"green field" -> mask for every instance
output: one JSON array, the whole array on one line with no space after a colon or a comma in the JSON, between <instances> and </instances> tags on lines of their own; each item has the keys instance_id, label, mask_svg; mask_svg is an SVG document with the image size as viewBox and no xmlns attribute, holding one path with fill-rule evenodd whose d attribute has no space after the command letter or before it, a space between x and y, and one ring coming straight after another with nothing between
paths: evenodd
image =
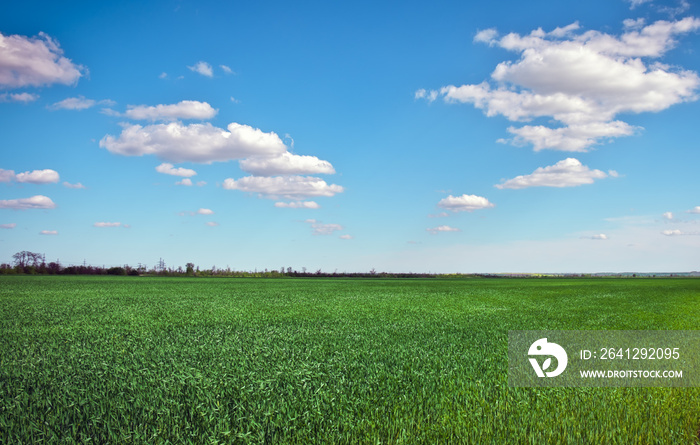
<instances>
[{"instance_id":1,"label":"green field","mask_svg":"<svg viewBox=\"0 0 700 445\"><path fill-rule=\"evenodd\" d=\"M593 329L692 330L700 326L700 279L442 279L405 280L355 279L212 279L190 278L4 276L0 278L0 443L336 443L651 444L697 444L700 425L700 388L508 388L507 331L536 329L583 330Z\"/></svg>"}]
</instances>

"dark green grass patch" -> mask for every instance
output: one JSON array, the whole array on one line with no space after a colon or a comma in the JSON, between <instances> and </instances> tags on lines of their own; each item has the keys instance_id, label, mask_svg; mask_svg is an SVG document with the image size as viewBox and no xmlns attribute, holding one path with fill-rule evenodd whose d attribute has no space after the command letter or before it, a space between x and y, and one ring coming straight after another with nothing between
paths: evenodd
<instances>
[{"instance_id":1,"label":"dark green grass patch","mask_svg":"<svg viewBox=\"0 0 700 445\"><path fill-rule=\"evenodd\" d=\"M508 388L507 383L507 331L530 329L696 329L700 324L700 279L483 279L441 280L224 279L0 276L0 443L451 443L694 444L700 425L700 388L617 388Z\"/></svg>"}]
</instances>

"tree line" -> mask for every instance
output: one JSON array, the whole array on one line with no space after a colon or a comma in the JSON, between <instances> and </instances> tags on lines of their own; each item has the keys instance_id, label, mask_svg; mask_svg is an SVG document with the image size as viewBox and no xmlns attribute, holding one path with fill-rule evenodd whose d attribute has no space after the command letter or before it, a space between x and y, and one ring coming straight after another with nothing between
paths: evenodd
<instances>
[{"instance_id":1,"label":"tree line","mask_svg":"<svg viewBox=\"0 0 700 445\"><path fill-rule=\"evenodd\" d=\"M304 278L333 277L364 278L426 278L475 276L458 274L442 275L423 273L397 273L377 272L374 268L367 272L354 273L340 272L325 272L320 269L312 272L303 267L301 271L296 270L291 267L248 271L239 271L213 266L209 269L203 269L190 262L183 267L167 267L162 257L154 266L150 267L140 264L135 267L129 265L106 267L95 266L86 264L63 266L59 261L47 262L44 254L26 251L22 251L13 255L13 264L4 263L0 265L0 274L63 275L109 275L132 276L171 276L222 277L248 277L271 278L291 277Z\"/></svg>"}]
</instances>

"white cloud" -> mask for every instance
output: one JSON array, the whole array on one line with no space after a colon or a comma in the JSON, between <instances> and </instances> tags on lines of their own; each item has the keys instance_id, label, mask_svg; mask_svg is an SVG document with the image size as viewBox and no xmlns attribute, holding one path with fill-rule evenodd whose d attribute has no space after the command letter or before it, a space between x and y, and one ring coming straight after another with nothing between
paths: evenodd
<instances>
[{"instance_id":1,"label":"white cloud","mask_svg":"<svg viewBox=\"0 0 700 445\"><path fill-rule=\"evenodd\" d=\"M50 183L57 183L59 180L59 175L56 171L49 169L42 170L36 170L29 172L20 173L15 176L15 181L23 183L43 184Z\"/></svg>"},{"instance_id":2,"label":"white cloud","mask_svg":"<svg viewBox=\"0 0 700 445\"><path fill-rule=\"evenodd\" d=\"M90 108L96 105L98 103L94 100L90 99L86 99L85 97L80 96L78 97L67 98L61 101L55 103L48 108L55 110L61 109L70 110L82 110Z\"/></svg>"},{"instance_id":3,"label":"white cloud","mask_svg":"<svg viewBox=\"0 0 700 445\"><path fill-rule=\"evenodd\" d=\"M276 202L274 205L279 208L295 208L316 209L320 208L320 205L313 201L296 201L294 202Z\"/></svg>"},{"instance_id":4,"label":"white cloud","mask_svg":"<svg viewBox=\"0 0 700 445\"><path fill-rule=\"evenodd\" d=\"M92 225L95 227L102 228L106 228L123 227L128 228L129 226L120 222L97 222Z\"/></svg>"},{"instance_id":5,"label":"white cloud","mask_svg":"<svg viewBox=\"0 0 700 445\"><path fill-rule=\"evenodd\" d=\"M100 142L100 146L114 153L126 156L140 156L151 154L169 162L192 162L207 163L245 158L251 156L283 154L287 149L283 142L274 132L266 133L256 128L234 122L228 125L227 131L207 123L184 125L178 121L166 124L159 124L143 126L139 125L125 125L119 138L107 134Z\"/></svg>"},{"instance_id":6,"label":"white cloud","mask_svg":"<svg viewBox=\"0 0 700 445\"><path fill-rule=\"evenodd\" d=\"M198 209L196 213L202 215L213 215L214 213L211 209L201 208L199 209Z\"/></svg>"},{"instance_id":7,"label":"white cloud","mask_svg":"<svg viewBox=\"0 0 700 445\"><path fill-rule=\"evenodd\" d=\"M229 178L224 181L223 188L233 190L239 190L252 193L257 193L266 198L274 199L283 198L291 200L302 200L309 197L331 197L338 193L343 192L343 187L334 184L330 185L321 179L313 177L293 176L260 177L256 176L249 176L236 180Z\"/></svg>"},{"instance_id":8,"label":"white cloud","mask_svg":"<svg viewBox=\"0 0 700 445\"><path fill-rule=\"evenodd\" d=\"M310 224L313 230L313 235L330 235L334 233L332 232L343 230L343 226L336 224L326 224L321 222L314 219L309 219L304 221L309 224Z\"/></svg>"},{"instance_id":9,"label":"white cloud","mask_svg":"<svg viewBox=\"0 0 700 445\"><path fill-rule=\"evenodd\" d=\"M669 220L673 220L674 217L672 212L666 212L662 215L664 219Z\"/></svg>"},{"instance_id":10,"label":"white cloud","mask_svg":"<svg viewBox=\"0 0 700 445\"><path fill-rule=\"evenodd\" d=\"M68 188L75 189L86 189L86 188L83 184L79 182L75 184L72 184L68 182L63 182L63 185Z\"/></svg>"},{"instance_id":11,"label":"white cloud","mask_svg":"<svg viewBox=\"0 0 700 445\"><path fill-rule=\"evenodd\" d=\"M226 161L254 156L276 155L286 152L286 146L275 132L267 133L249 126L236 123L229 124L226 130L215 127L208 123L184 125L178 121L166 124L157 124L145 126L126 124L118 138L107 134L100 142L100 146L114 153L127 156L138 156L152 154L164 160L175 163L186 162L209 163L219 161Z\"/></svg>"},{"instance_id":12,"label":"white cloud","mask_svg":"<svg viewBox=\"0 0 700 445\"><path fill-rule=\"evenodd\" d=\"M498 31L494 28L488 28L490 29L481 30L477 32L473 40L476 42L486 43L490 45L494 45L495 41L498 36Z\"/></svg>"},{"instance_id":13,"label":"white cloud","mask_svg":"<svg viewBox=\"0 0 700 445\"><path fill-rule=\"evenodd\" d=\"M192 71L196 72L207 77L213 77L213 71L212 66L208 63L203 61L199 61L199 62L192 66L188 66L188 68Z\"/></svg>"},{"instance_id":14,"label":"white cloud","mask_svg":"<svg viewBox=\"0 0 700 445\"><path fill-rule=\"evenodd\" d=\"M256 157L240 160L239 164L242 170L257 176L290 175L321 174L334 174L335 171L332 165L327 161L321 160L314 156L302 156L286 152L273 157Z\"/></svg>"},{"instance_id":15,"label":"white cloud","mask_svg":"<svg viewBox=\"0 0 700 445\"><path fill-rule=\"evenodd\" d=\"M697 206L692 209L687 211L687 213L696 214L700 214L700 206ZM0 175L1 177L1 173L0 171Z\"/></svg>"},{"instance_id":16,"label":"white cloud","mask_svg":"<svg viewBox=\"0 0 700 445\"><path fill-rule=\"evenodd\" d=\"M663 230L661 233L666 236L696 236L700 235L700 232L690 232L682 231L678 229L670 229L666 230Z\"/></svg>"},{"instance_id":17,"label":"white cloud","mask_svg":"<svg viewBox=\"0 0 700 445\"><path fill-rule=\"evenodd\" d=\"M14 180L15 176L15 171L11 170L0 169L0 182L10 182Z\"/></svg>"},{"instance_id":18,"label":"white cloud","mask_svg":"<svg viewBox=\"0 0 700 445\"><path fill-rule=\"evenodd\" d=\"M170 175L184 177L189 177L193 176L197 174L195 170L183 168L174 168L173 164L167 163L163 163L154 168L157 172Z\"/></svg>"},{"instance_id":19,"label":"white cloud","mask_svg":"<svg viewBox=\"0 0 700 445\"><path fill-rule=\"evenodd\" d=\"M439 201L437 205L438 207L455 212L468 211L470 212L475 210L493 207L496 206L487 200L489 199L480 196L463 194L464 195L456 197L451 195ZM448 226L440 226L444 228Z\"/></svg>"},{"instance_id":20,"label":"white cloud","mask_svg":"<svg viewBox=\"0 0 700 445\"><path fill-rule=\"evenodd\" d=\"M601 240L608 240L608 236L605 234L595 234L590 236L586 236L580 237L584 239Z\"/></svg>"},{"instance_id":21,"label":"white cloud","mask_svg":"<svg viewBox=\"0 0 700 445\"><path fill-rule=\"evenodd\" d=\"M614 138L632 135L638 129L614 118L617 114L626 113L657 112L679 103L696 100L700 79L695 72L671 67L649 59L658 59L676 45L676 36L700 29L700 19L688 17L674 22L661 21L645 26L640 21L626 21L624 34L617 36L596 31L580 32L578 22L548 33L539 28L524 36L514 33L498 38L498 33L492 29L478 32L474 41L496 45L519 54L519 60L499 63L490 77L498 86L494 88L488 83L444 87L438 91L446 102L470 103L490 116L501 115L514 122L526 122L538 118L552 118L556 123L553 127L540 125L508 128L515 138L507 141L516 144L532 144L536 150L547 149L570 151L586 151L593 145ZM416 97L427 98L436 91L417 90Z\"/></svg>"},{"instance_id":22,"label":"white cloud","mask_svg":"<svg viewBox=\"0 0 700 445\"><path fill-rule=\"evenodd\" d=\"M45 33L40 33L38 37L29 38L25 36L15 35L6 36L0 33L0 86L11 88L18 88L28 86L43 86L58 83L67 85L76 83L86 70L83 66L75 65L70 59L63 56L63 52L58 43Z\"/></svg>"},{"instance_id":23,"label":"white cloud","mask_svg":"<svg viewBox=\"0 0 700 445\"><path fill-rule=\"evenodd\" d=\"M42 235L58 235L58 231L54 230L43 230L39 232Z\"/></svg>"},{"instance_id":24,"label":"white cloud","mask_svg":"<svg viewBox=\"0 0 700 445\"><path fill-rule=\"evenodd\" d=\"M446 212L441 212L437 214L429 214L428 217L431 218L438 218L447 217L450 215Z\"/></svg>"},{"instance_id":25,"label":"white cloud","mask_svg":"<svg viewBox=\"0 0 700 445\"><path fill-rule=\"evenodd\" d=\"M22 93L8 93L0 94L0 102L18 102L27 103L35 101L41 96L24 92Z\"/></svg>"},{"instance_id":26,"label":"white cloud","mask_svg":"<svg viewBox=\"0 0 700 445\"><path fill-rule=\"evenodd\" d=\"M161 79L166 79L168 76L169 75L165 72L163 72L158 76L160 80Z\"/></svg>"},{"instance_id":27,"label":"white cloud","mask_svg":"<svg viewBox=\"0 0 700 445\"><path fill-rule=\"evenodd\" d=\"M17 224L15 223L10 223L8 224L0 224L0 229L13 229L15 228Z\"/></svg>"},{"instance_id":28,"label":"white cloud","mask_svg":"<svg viewBox=\"0 0 700 445\"><path fill-rule=\"evenodd\" d=\"M215 227L220 225L219 223L215 222L207 222L206 225L211 227Z\"/></svg>"},{"instance_id":29,"label":"white cloud","mask_svg":"<svg viewBox=\"0 0 700 445\"><path fill-rule=\"evenodd\" d=\"M653 1L651 0L624 0L627 1L629 4L630 2L630 9L634 9L637 7L646 3L649 3Z\"/></svg>"},{"instance_id":30,"label":"white cloud","mask_svg":"<svg viewBox=\"0 0 700 445\"><path fill-rule=\"evenodd\" d=\"M17 174L12 170L8 170L0 169L0 182L10 182L14 180L21 183L45 184L58 182L60 178L59 174L55 171L51 169L37 170L25 172Z\"/></svg>"},{"instance_id":31,"label":"white cloud","mask_svg":"<svg viewBox=\"0 0 700 445\"><path fill-rule=\"evenodd\" d=\"M494 186L500 189L521 189L531 187L571 187L586 184L591 184L597 179L605 178L609 175L600 170L592 170L581 164L581 162L574 158L567 158L551 166L537 168L532 174L519 176Z\"/></svg>"},{"instance_id":32,"label":"white cloud","mask_svg":"<svg viewBox=\"0 0 700 445\"><path fill-rule=\"evenodd\" d=\"M543 126L524 126L519 128L509 127L507 131L516 136L512 139L499 139L498 142L509 143L518 146L532 144L534 151L539 151L543 149L553 149L572 152L585 152L589 147L606 139L609 140L616 137L628 136L633 134L639 129L620 121L612 122L596 122L577 125L571 125L554 129Z\"/></svg>"},{"instance_id":33,"label":"white cloud","mask_svg":"<svg viewBox=\"0 0 700 445\"><path fill-rule=\"evenodd\" d=\"M213 118L219 111L206 102L202 102L189 100L184 100L176 104L161 104L154 106L141 105L137 106L129 105L125 114L126 117L136 120L148 120L152 121L161 120L172 121L180 119L199 119L204 120Z\"/></svg>"},{"instance_id":34,"label":"white cloud","mask_svg":"<svg viewBox=\"0 0 700 445\"><path fill-rule=\"evenodd\" d=\"M177 181L175 184L189 187L193 185L193 184L190 178L185 178L180 181Z\"/></svg>"},{"instance_id":35,"label":"white cloud","mask_svg":"<svg viewBox=\"0 0 700 445\"><path fill-rule=\"evenodd\" d=\"M36 195L29 198L25 198L6 200L0 200L0 208L5 208L17 210L38 209L51 209L56 207L55 203L48 197L41 195Z\"/></svg>"},{"instance_id":36,"label":"white cloud","mask_svg":"<svg viewBox=\"0 0 700 445\"><path fill-rule=\"evenodd\" d=\"M231 68L225 65L220 65L220 67L225 73L230 75L235 73Z\"/></svg>"},{"instance_id":37,"label":"white cloud","mask_svg":"<svg viewBox=\"0 0 700 445\"><path fill-rule=\"evenodd\" d=\"M429 102L432 102L436 100L438 96L438 92L434 90L428 91L424 89L419 89L414 93L414 97L416 100L421 99L425 99Z\"/></svg>"},{"instance_id":38,"label":"white cloud","mask_svg":"<svg viewBox=\"0 0 700 445\"><path fill-rule=\"evenodd\" d=\"M449 225L443 225L436 227L432 228L428 228L425 230L431 233L431 234L435 234L443 232L461 232L461 229L456 228L448 226Z\"/></svg>"},{"instance_id":39,"label":"white cloud","mask_svg":"<svg viewBox=\"0 0 700 445\"><path fill-rule=\"evenodd\" d=\"M340 239L349 240L353 239L353 236L347 234L339 236Z\"/></svg>"}]
</instances>

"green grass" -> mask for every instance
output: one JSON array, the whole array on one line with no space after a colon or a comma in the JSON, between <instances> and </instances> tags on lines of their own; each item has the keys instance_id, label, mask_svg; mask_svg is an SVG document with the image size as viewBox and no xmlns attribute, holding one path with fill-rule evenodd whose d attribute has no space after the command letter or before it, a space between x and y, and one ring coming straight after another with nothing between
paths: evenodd
<instances>
[{"instance_id":1,"label":"green grass","mask_svg":"<svg viewBox=\"0 0 700 445\"><path fill-rule=\"evenodd\" d=\"M680 329L696 329L700 324L700 279L464 279L460 280L224 279L0 276L0 443L336 443L651 444L695 444L700 426L700 388L508 388L507 331L531 329Z\"/></svg>"}]
</instances>

